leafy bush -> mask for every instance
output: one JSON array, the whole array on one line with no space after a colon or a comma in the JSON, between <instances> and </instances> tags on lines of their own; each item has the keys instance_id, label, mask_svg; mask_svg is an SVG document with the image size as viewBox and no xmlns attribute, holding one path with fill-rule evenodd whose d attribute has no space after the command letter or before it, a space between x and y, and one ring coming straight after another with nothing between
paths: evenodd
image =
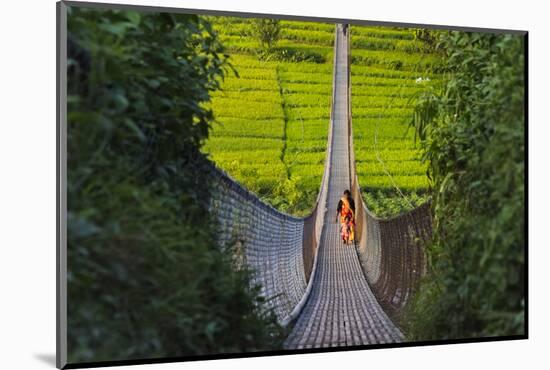
<instances>
[{"instance_id":1,"label":"leafy bush","mask_svg":"<svg viewBox=\"0 0 550 370\"><path fill-rule=\"evenodd\" d=\"M272 49L279 39L281 31L280 21L276 19L263 18L251 19L251 34L255 36L258 40L262 48L268 51Z\"/></svg>"},{"instance_id":2,"label":"leafy bush","mask_svg":"<svg viewBox=\"0 0 550 370\"><path fill-rule=\"evenodd\" d=\"M522 36L452 32L439 34L439 47L447 54L449 77L444 91L425 94L418 103L413 123L424 149L434 190L435 227L433 243L428 247L429 273L410 309L408 331L411 339L435 339L481 337L523 334L525 309L524 294L525 211L524 176L525 154L524 139L524 45Z\"/></svg>"},{"instance_id":3,"label":"leafy bush","mask_svg":"<svg viewBox=\"0 0 550 370\"><path fill-rule=\"evenodd\" d=\"M290 178L286 177L281 177L274 188L271 188L268 194L262 198L263 201L270 204L279 210L297 216L305 216L309 215L316 202L320 180L316 181L312 184L306 182L299 176L291 176Z\"/></svg>"},{"instance_id":4,"label":"leafy bush","mask_svg":"<svg viewBox=\"0 0 550 370\"><path fill-rule=\"evenodd\" d=\"M390 188L374 190L372 189L365 188L361 190L365 203L371 212L373 212L377 217L384 218L390 218L412 210L417 207L428 201L429 197L427 191L423 190L417 191L412 191L400 190L401 193L394 189Z\"/></svg>"},{"instance_id":5,"label":"leafy bush","mask_svg":"<svg viewBox=\"0 0 550 370\"><path fill-rule=\"evenodd\" d=\"M414 33L415 39L421 41L423 46L423 50L427 52L432 52L436 50L437 42L438 37L437 36L438 31L422 28L417 28L419 29L414 29Z\"/></svg>"},{"instance_id":6,"label":"leafy bush","mask_svg":"<svg viewBox=\"0 0 550 370\"><path fill-rule=\"evenodd\" d=\"M209 24L198 16L92 10L70 7L68 19L69 39L68 84L68 357L70 362L114 360L261 350L280 347L280 331L273 314L265 309L257 289L250 289L250 271L232 269L230 253L222 251L215 243L215 226L208 215L209 183L202 170L204 158L199 150L208 133L212 112L204 107L210 92L217 89L227 65L223 50Z\"/></svg>"}]
</instances>

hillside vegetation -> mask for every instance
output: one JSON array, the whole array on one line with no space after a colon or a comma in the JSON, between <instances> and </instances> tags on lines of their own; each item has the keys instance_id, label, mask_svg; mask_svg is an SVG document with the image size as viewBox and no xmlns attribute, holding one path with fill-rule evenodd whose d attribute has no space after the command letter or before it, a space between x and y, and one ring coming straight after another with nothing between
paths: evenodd
<instances>
[{"instance_id":1,"label":"hillside vegetation","mask_svg":"<svg viewBox=\"0 0 550 370\"><path fill-rule=\"evenodd\" d=\"M258 287L251 287L250 271L232 269L232 256L217 245L215 224L208 215L209 181L203 170L204 157L199 152L200 143L207 137L212 112L201 106L208 102L210 93L216 90L226 62L222 48L207 22L198 16L70 8L68 14L67 217L68 361L72 363L169 357L279 349L282 337L274 315L266 309Z\"/></svg>"},{"instance_id":2,"label":"hillside vegetation","mask_svg":"<svg viewBox=\"0 0 550 370\"><path fill-rule=\"evenodd\" d=\"M429 274L419 291L410 311L409 338L416 340L456 338L471 338L525 334L525 252L526 248L525 205L525 120L524 39L521 35L454 32L441 32L438 36L439 49L446 55L448 82L439 89L422 95L418 100L412 124L420 139L434 190L433 208L435 216L433 241L427 246Z\"/></svg>"},{"instance_id":3,"label":"hillside vegetation","mask_svg":"<svg viewBox=\"0 0 550 370\"><path fill-rule=\"evenodd\" d=\"M381 217L391 217L412 209L428 199L428 179L426 175L427 165L422 162L420 148L415 139L415 133L408 125L414 113L414 100L419 94L436 86L441 80L439 72L443 67L443 59L441 54L434 50L433 45L415 29L381 27L351 26L351 54L352 110L355 152L359 181L364 199L369 209Z\"/></svg>"},{"instance_id":4,"label":"hillside vegetation","mask_svg":"<svg viewBox=\"0 0 550 370\"><path fill-rule=\"evenodd\" d=\"M211 105L216 121L212 126L211 135L203 149L217 165L264 200L280 210L298 215L308 214L314 206L323 174L331 103L334 26L320 23L280 21L281 37L271 51L266 52L252 33L254 20L238 18L211 17L214 28L225 48L234 71L229 72L221 85L221 91L214 93Z\"/></svg>"}]
</instances>

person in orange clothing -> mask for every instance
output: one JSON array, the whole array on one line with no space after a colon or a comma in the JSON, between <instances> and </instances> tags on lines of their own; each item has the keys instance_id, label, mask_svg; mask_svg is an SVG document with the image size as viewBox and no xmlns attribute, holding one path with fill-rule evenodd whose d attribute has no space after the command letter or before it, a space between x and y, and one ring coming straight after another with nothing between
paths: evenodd
<instances>
[{"instance_id":1,"label":"person in orange clothing","mask_svg":"<svg viewBox=\"0 0 550 370\"><path fill-rule=\"evenodd\" d=\"M340 220L341 230L340 228L342 240L344 244L348 244L354 241L355 212L355 204L353 199L349 190L345 190L343 196L340 200L338 204L337 210L336 221Z\"/></svg>"}]
</instances>

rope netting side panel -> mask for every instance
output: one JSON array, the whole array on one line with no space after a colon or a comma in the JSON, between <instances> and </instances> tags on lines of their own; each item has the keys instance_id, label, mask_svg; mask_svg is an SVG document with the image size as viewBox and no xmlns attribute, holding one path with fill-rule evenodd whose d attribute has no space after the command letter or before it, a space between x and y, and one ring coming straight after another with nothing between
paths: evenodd
<instances>
[{"instance_id":1,"label":"rope netting side panel","mask_svg":"<svg viewBox=\"0 0 550 370\"><path fill-rule=\"evenodd\" d=\"M431 236L431 218L430 205L426 203L416 209L392 219L385 220L374 217L363 204L361 218L357 220L361 228L357 246L358 255L366 277L379 302L391 317L397 318L417 287L420 280L425 273L425 255L423 247Z\"/></svg>"},{"instance_id":2,"label":"rope netting side panel","mask_svg":"<svg viewBox=\"0 0 550 370\"><path fill-rule=\"evenodd\" d=\"M356 165L354 149L351 100L351 83L348 83L348 110L350 166L351 191L353 197L356 201L356 248L366 278L377 299L388 315L394 319L398 317L414 292L426 270L424 245L431 238L432 222L430 204L426 203L408 212L389 219L379 219L368 209L363 200L356 170ZM348 52L348 66L351 66L351 52ZM348 71L351 80L351 67ZM351 33L348 28L347 38ZM351 44L348 39L348 48Z\"/></svg>"},{"instance_id":3,"label":"rope netting side panel","mask_svg":"<svg viewBox=\"0 0 550 370\"><path fill-rule=\"evenodd\" d=\"M212 166L210 171L213 186L210 203L210 211L218 223L218 243L225 248L231 248L234 258L254 271L253 285L260 285L262 295L267 299L280 321L289 315L298 304L306 292L307 283L305 275L302 245L304 226L304 219L284 214L264 203L252 193L236 182L227 174Z\"/></svg>"}]
</instances>

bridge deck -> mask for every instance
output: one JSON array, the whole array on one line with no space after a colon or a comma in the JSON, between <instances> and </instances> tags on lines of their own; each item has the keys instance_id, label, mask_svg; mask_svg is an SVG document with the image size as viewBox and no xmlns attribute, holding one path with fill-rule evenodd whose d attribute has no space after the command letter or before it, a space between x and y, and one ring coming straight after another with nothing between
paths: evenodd
<instances>
[{"instance_id":1,"label":"bridge deck","mask_svg":"<svg viewBox=\"0 0 550 370\"><path fill-rule=\"evenodd\" d=\"M387 316L378 303L365 278L354 247L342 243L339 236L339 224L335 222L335 217L337 204L344 190L350 188L349 156L347 114L348 100L347 89L348 69L347 61L348 55L347 40L339 26L336 35L338 41L336 51L335 86L336 90L333 110L333 134L327 210L325 216L324 227L318 252L318 265L310 296L285 344L285 348L310 348L357 345L398 342L403 340L403 335Z\"/></svg>"}]
</instances>

